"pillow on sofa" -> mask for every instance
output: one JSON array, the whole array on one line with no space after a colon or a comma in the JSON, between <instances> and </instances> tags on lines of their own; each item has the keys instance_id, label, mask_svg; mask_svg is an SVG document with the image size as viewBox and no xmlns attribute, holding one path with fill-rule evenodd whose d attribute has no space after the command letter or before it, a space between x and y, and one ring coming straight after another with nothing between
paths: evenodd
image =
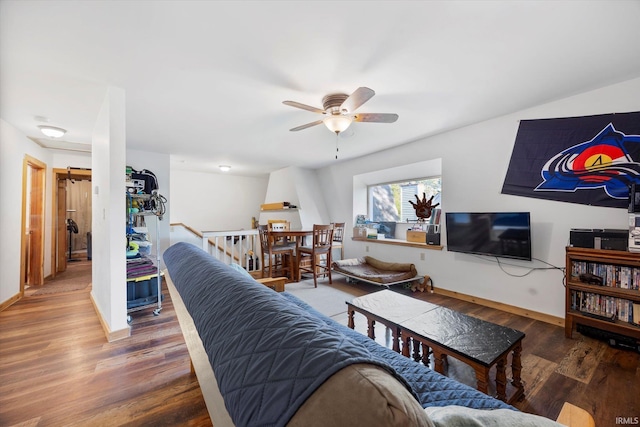
<instances>
[{"instance_id":1,"label":"pillow on sofa","mask_svg":"<svg viewBox=\"0 0 640 427\"><path fill-rule=\"evenodd\" d=\"M423 409L436 427L494 427L507 426L530 427L562 427L562 425L545 417L506 409L485 410L475 409L459 406L447 406L443 407L428 407Z\"/></svg>"},{"instance_id":2,"label":"pillow on sofa","mask_svg":"<svg viewBox=\"0 0 640 427\"><path fill-rule=\"evenodd\" d=\"M239 272L248 277L253 279L253 278L250 273L237 263L232 263L228 266L235 270Z\"/></svg>"},{"instance_id":3,"label":"pillow on sofa","mask_svg":"<svg viewBox=\"0 0 640 427\"><path fill-rule=\"evenodd\" d=\"M294 427L357 426L377 427L412 426L434 427L418 402L402 384L384 369L376 365L359 363L347 366L330 377L309 397L290 420L287 426Z\"/></svg>"}]
</instances>

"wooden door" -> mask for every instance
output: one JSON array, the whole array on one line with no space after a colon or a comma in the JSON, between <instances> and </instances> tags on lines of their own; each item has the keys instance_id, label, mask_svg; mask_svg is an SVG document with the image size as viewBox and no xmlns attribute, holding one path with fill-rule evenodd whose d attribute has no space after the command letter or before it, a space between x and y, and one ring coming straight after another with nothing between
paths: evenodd
<instances>
[{"instance_id":1,"label":"wooden door","mask_svg":"<svg viewBox=\"0 0 640 427\"><path fill-rule=\"evenodd\" d=\"M21 244L21 277L20 292L24 292L25 283L32 285L42 285L44 281L44 220L45 198L45 177L46 165L38 160L26 155L23 162L23 173L22 234L23 238Z\"/></svg>"}]
</instances>

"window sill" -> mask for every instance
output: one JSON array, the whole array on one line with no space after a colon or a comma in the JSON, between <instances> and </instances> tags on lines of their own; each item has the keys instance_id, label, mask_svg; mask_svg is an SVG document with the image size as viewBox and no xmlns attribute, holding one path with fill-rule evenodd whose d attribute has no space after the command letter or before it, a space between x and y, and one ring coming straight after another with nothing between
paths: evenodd
<instances>
[{"instance_id":1,"label":"window sill","mask_svg":"<svg viewBox=\"0 0 640 427\"><path fill-rule=\"evenodd\" d=\"M412 247L424 249L437 250L442 250L444 246L438 245L428 245L424 243L409 242L405 240L395 239L379 239L357 238L352 237L352 241L371 242L369 243L383 244Z\"/></svg>"}]
</instances>

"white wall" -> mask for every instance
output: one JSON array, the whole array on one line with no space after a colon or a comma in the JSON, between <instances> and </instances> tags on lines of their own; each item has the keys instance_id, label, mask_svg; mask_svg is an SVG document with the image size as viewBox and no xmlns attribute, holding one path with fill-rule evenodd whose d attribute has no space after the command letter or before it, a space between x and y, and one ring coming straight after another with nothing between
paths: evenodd
<instances>
[{"instance_id":1,"label":"white wall","mask_svg":"<svg viewBox=\"0 0 640 427\"><path fill-rule=\"evenodd\" d=\"M328 224L330 221L324 195L320 186L316 171L302 168L293 168L293 175L297 193L300 219L302 229L312 229L314 224Z\"/></svg>"},{"instance_id":2,"label":"white wall","mask_svg":"<svg viewBox=\"0 0 640 427\"><path fill-rule=\"evenodd\" d=\"M68 167L75 168L86 168L91 169L91 152L76 152L60 150L47 150L52 154L53 162L52 168L65 169Z\"/></svg>"},{"instance_id":3,"label":"white wall","mask_svg":"<svg viewBox=\"0 0 640 427\"><path fill-rule=\"evenodd\" d=\"M51 229L52 167L52 156L50 152L32 141L11 125L0 118L0 237L0 272L0 304L16 296L20 291L20 268L21 260L20 253L22 221L22 195L23 161L26 154L47 164L45 190L45 214L44 271L45 277L51 273Z\"/></svg>"},{"instance_id":4,"label":"white wall","mask_svg":"<svg viewBox=\"0 0 640 427\"><path fill-rule=\"evenodd\" d=\"M171 196L168 203L171 207L170 223L182 223L198 231L211 231L251 229L251 217L259 218L260 206L264 201L269 176L259 177L249 177L217 173L196 172L172 169L169 187Z\"/></svg>"},{"instance_id":5,"label":"white wall","mask_svg":"<svg viewBox=\"0 0 640 427\"><path fill-rule=\"evenodd\" d=\"M266 204L271 203L287 202L301 208L295 183L295 176L294 168L290 167L278 170L270 173L266 193L261 202ZM299 211L297 210L289 211L262 211L258 218L260 224L267 224L268 220L275 219L282 219L290 222L291 229L298 230L303 228Z\"/></svg>"},{"instance_id":6,"label":"white wall","mask_svg":"<svg viewBox=\"0 0 640 427\"><path fill-rule=\"evenodd\" d=\"M531 211L533 257L543 260L530 262L506 261L505 271L515 275L522 275L534 267L546 267L545 262L564 268L565 260L564 256L570 228L625 228L627 224L627 210L564 203L500 194L516 135L519 120L576 116L620 112L640 111L640 78L575 96L420 140L403 146L325 168L318 172L327 201L330 196L335 202L328 205L331 220L353 222L356 214L353 200L354 176L404 165L409 158L413 162L424 160L442 159L442 203L447 211ZM490 258L440 251L427 250L351 241L351 229L346 230L345 257L363 256L368 246L368 255L390 261L415 263L420 273L430 275L438 287L500 302L560 317L564 317L564 290L561 271L555 270L540 270L520 278L511 276L501 270ZM425 261L420 260L420 253L425 253Z\"/></svg>"},{"instance_id":7,"label":"white wall","mask_svg":"<svg viewBox=\"0 0 640 427\"><path fill-rule=\"evenodd\" d=\"M264 211L260 213L259 222L265 225L269 219L283 219L289 221L292 230L310 229L316 224L326 224L330 223L323 192L320 186L316 171L297 167L289 167L270 173L269 178L269 183L263 203L288 202L298 207L298 210L284 211Z\"/></svg>"},{"instance_id":8,"label":"white wall","mask_svg":"<svg viewBox=\"0 0 640 427\"><path fill-rule=\"evenodd\" d=\"M125 151L126 143L125 120L125 96L123 90L116 88L108 88L92 137L92 185L93 189L92 206L92 297L102 317L109 329L109 333L120 334L120 331L128 330L126 307L126 259L124 252L126 244L125 188Z\"/></svg>"}]
</instances>

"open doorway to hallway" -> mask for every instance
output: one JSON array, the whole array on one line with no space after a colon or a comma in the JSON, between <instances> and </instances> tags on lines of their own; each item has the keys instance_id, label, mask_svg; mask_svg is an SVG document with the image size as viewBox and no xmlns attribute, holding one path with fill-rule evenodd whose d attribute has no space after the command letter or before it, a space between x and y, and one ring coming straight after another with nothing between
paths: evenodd
<instances>
[{"instance_id":1,"label":"open doorway to hallway","mask_svg":"<svg viewBox=\"0 0 640 427\"><path fill-rule=\"evenodd\" d=\"M54 199L53 220L55 227L55 235L52 241L52 277L67 270L68 263L78 260L90 260L92 243L91 236L91 220L92 214L91 201L92 197L91 186L91 169L86 169L70 167L66 169L54 169L53 201Z\"/></svg>"}]
</instances>

